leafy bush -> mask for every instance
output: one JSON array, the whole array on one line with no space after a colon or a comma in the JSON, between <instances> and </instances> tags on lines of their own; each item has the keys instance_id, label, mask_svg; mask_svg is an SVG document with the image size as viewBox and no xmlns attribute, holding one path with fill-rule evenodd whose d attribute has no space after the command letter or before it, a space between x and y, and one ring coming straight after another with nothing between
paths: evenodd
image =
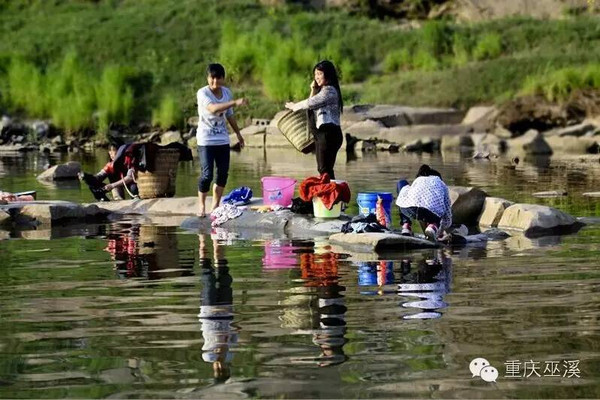
<instances>
[{"instance_id":1,"label":"leafy bush","mask_svg":"<svg viewBox=\"0 0 600 400\"><path fill-rule=\"evenodd\" d=\"M15 109L22 109L28 114L33 117L43 117L47 116L48 108L46 97L45 78L39 69L33 64L21 58L14 58L10 64L7 72L9 101Z\"/></svg>"},{"instance_id":2,"label":"leafy bush","mask_svg":"<svg viewBox=\"0 0 600 400\"><path fill-rule=\"evenodd\" d=\"M452 52L454 56L453 60L453 64L459 66L465 65L469 62L471 55L471 42L467 35L463 33L455 32L452 39Z\"/></svg>"},{"instance_id":3,"label":"leafy bush","mask_svg":"<svg viewBox=\"0 0 600 400\"><path fill-rule=\"evenodd\" d=\"M389 73L398 71L403 69L407 69L411 67L411 55L408 49L404 48L404 49L392 51L387 54L384 59L383 64L383 68L384 72Z\"/></svg>"},{"instance_id":4,"label":"leafy bush","mask_svg":"<svg viewBox=\"0 0 600 400\"><path fill-rule=\"evenodd\" d=\"M98 127L101 133L107 133L110 122L123 123L129 123L134 102L132 89L127 83L128 73L126 69L116 66L107 66L103 72L100 81L95 87L97 103L98 121Z\"/></svg>"},{"instance_id":5,"label":"leafy bush","mask_svg":"<svg viewBox=\"0 0 600 400\"><path fill-rule=\"evenodd\" d=\"M61 64L50 69L47 75L46 93L49 104L50 115L55 124L64 128L69 133L73 133L78 130L94 127L93 115L96 103L96 96L92 77L89 76L86 70L81 64L76 53L72 51L66 54Z\"/></svg>"},{"instance_id":6,"label":"leafy bush","mask_svg":"<svg viewBox=\"0 0 600 400\"><path fill-rule=\"evenodd\" d=\"M501 55L502 51L502 39L500 35L496 33L490 33L484 35L477 43L473 51L473 58L476 60L480 60L493 59L497 58Z\"/></svg>"},{"instance_id":7,"label":"leafy bush","mask_svg":"<svg viewBox=\"0 0 600 400\"><path fill-rule=\"evenodd\" d=\"M152 111L152 124L160 127L164 129L169 129L173 127L179 127L182 121L181 110L174 96L170 94L165 94L162 98L158 107Z\"/></svg>"}]
</instances>

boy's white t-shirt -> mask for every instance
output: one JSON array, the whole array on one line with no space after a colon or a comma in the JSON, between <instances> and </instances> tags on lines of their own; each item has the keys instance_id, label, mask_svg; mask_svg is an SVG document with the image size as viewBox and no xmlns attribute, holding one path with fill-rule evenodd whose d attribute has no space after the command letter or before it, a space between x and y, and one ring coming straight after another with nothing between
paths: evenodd
<instances>
[{"instance_id":1,"label":"boy's white t-shirt","mask_svg":"<svg viewBox=\"0 0 600 400\"><path fill-rule=\"evenodd\" d=\"M197 141L197 145L201 146L216 145L225 145L230 143L229 137L229 133L226 126L226 118L233 115L233 108L231 107L226 110L216 114L211 113L207 108L208 104L225 103L233 100L233 96L230 90L226 87L221 87L222 91L222 98L217 98L207 85L197 91L197 99L199 120L196 135Z\"/></svg>"}]
</instances>

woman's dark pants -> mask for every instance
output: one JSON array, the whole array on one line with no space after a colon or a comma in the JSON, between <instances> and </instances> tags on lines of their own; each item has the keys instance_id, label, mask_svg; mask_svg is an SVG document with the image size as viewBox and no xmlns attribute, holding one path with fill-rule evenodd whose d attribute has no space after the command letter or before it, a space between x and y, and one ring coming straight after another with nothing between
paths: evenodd
<instances>
[{"instance_id":1,"label":"woman's dark pants","mask_svg":"<svg viewBox=\"0 0 600 400\"><path fill-rule=\"evenodd\" d=\"M440 227L441 218L434 213L429 210L425 208L419 207L410 207L406 208L400 208L401 224L407 223L411 224L411 219L415 219L419 221L423 222L427 225L430 224L434 224Z\"/></svg>"},{"instance_id":2,"label":"woman's dark pants","mask_svg":"<svg viewBox=\"0 0 600 400\"><path fill-rule=\"evenodd\" d=\"M322 175L325 173L329 174L330 179L335 179L334 168L338 150L340 149L343 141L343 136L340 126L333 124L324 124L319 127L314 136L315 138L315 149L317 161L318 172Z\"/></svg>"}]
</instances>

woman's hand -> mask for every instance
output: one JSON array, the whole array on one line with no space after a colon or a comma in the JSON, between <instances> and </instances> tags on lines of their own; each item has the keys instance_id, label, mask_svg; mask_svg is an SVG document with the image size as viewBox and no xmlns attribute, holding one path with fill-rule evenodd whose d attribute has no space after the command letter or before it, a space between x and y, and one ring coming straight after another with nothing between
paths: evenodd
<instances>
[{"instance_id":1,"label":"woman's hand","mask_svg":"<svg viewBox=\"0 0 600 400\"><path fill-rule=\"evenodd\" d=\"M238 106L244 106L249 104L248 99L244 98L240 98L235 100L235 105Z\"/></svg>"},{"instance_id":2,"label":"woman's hand","mask_svg":"<svg viewBox=\"0 0 600 400\"><path fill-rule=\"evenodd\" d=\"M292 110L294 110L295 103L293 102L286 102L285 107L286 108Z\"/></svg>"},{"instance_id":3,"label":"woman's hand","mask_svg":"<svg viewBox=\"0 0 600 400\"><path fill-rule=\"evenodd\" d=\"M316 81L314 80L311 81L310 87L311 91L316 92L320 89L320 88Z\"/></svg>"},{"instance_id":4,"label":"woman's hand","mask_svg":"<svg viewBox=\"0 0 600 400\"><path fill-rule=\"evenodd\" d=\"M103 189L106 192L110 192L113 188L114 190L114 185L112 184L108 184L104 186Z\"/></svg>"}]
</instances>

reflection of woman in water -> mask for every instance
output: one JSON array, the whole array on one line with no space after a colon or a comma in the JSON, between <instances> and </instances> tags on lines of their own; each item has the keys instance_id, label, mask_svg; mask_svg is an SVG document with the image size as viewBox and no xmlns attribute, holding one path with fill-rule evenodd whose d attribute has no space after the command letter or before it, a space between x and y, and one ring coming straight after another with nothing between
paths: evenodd
<instances>
[{"instance_id":1,"label":"reflection of woman in water","mask_svg":"<svg viewBox=\"0 0 600 400\"><path fill-rule=\"evenodd\" d=\"M237 330L232 326L233 318L233 294L231 286L232 280L223 251L217 240L213 240L213 253L212 258L207 250L204 235L200 234L199 239L199 247L200 265L202 269L202 297L199 316L204 341L202 358L206 362L212 363L215 382L225 382L230 376L230 363L233 356L229 348L237 342Z\"/></svg>"},{"instance_id":2,"label":"reflection of woman in water","mask_svg":"<svg viewBox=\"0 0 600 400\"><path fill-rule=\"evenodd\" d=\"M337 254L331 253L320 254L306 253L301 255L301 263L302 277L305 281L305 286L315 288L317 299L318 325L313 326L313 342L320 347L321 353L317 361L320 367L330 366L342 363L347 360L343 347L347 341L344 336L346 332L345 313L347 309L344 303L344 296L340 293L345 291L345 287L338 284L338 269Z\"/></svg>"},{"instance_id":3,"label":"reflection of woman in water","mask_svg":"<svg viewBox=\"0 0 600 400\"><path fill-rule=\"evenodd\" d=\"M441 250L435 250L436 255L431 259L421 259L414 270L410 260L403 260L401 264L401 270L402 276L398 285L398 294L401 296L418 298L419 300L406 302L402 304L403 307L420 309L423 311L413 314L404 316L404 319L432 319L441 317L442 314L436 310L447 307L447 303L442 300L445 294L449 293L452 277L452 261L450 257L446 257Z\"/></svg>"}]
</instances>

